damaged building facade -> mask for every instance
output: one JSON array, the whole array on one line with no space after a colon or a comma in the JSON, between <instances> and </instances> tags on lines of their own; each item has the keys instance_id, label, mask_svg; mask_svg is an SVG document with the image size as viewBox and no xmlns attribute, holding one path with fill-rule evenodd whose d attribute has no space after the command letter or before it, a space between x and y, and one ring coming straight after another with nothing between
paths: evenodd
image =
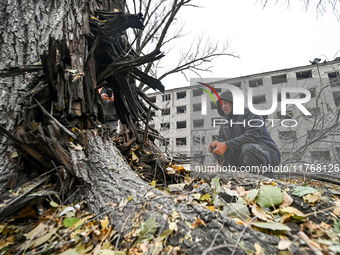
<instances>
[{"instance_id":1,"label":"damaged building facade","mask_svg":"<svg viewBox=\"0 0 340 255\"><path fill-rule=\"evenodd\" d=\"M189 157L206 155L211 158L207 150L208 144L217 138L219 128L215 120L220 118L217 112L215 102L203 89L210 91L218 104L217 96L211 90L197 82L203 82L215 88L216 92L220 93L224 91L223 86L227 84L239 87L243 92L247 104L247 92L252 89L252 102L255 109L262 110L270 109L273 103L272 88L276 86L278 90L276 111L272 114L262 116L272 137L282 152L282 163L297 162L313 164L337 163L340 159L340 133L338 129L338 110L340 106L340 59L322 63L314 61L309 65L233 78L227 79L192 79L189 86L149 94L150 100L161 109L149 124L160 132L165 139L159 143L160 148L173 156ZM294 105L288 103L286 115L281 115L281 99L284 95L287 99L304 98L306 94L289 92L281 96L281 88L298 88L308 89L312 98L302 105L313 115L307 117ZM207 113L201 111L206 107Z\"/></svg>"}]
</instances>

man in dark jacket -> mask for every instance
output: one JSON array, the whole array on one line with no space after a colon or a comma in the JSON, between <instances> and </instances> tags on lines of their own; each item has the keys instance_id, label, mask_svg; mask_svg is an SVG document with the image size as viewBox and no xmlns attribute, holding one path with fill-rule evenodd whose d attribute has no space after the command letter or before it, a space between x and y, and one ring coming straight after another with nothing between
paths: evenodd
<instances>
[{"instance_id":1,"label":"man in dark jacket","mask_svg":"<svg viewBox=\"0 0 340 255\"><path fill-rule=\"evenodd\" d=\"M219 115L223 116L226 122L220 126L218 141L214 141L210 144L208 149L212 153L225 156L223 165L228 166L259 166L259 171L273 178L272 172L266 171L261 171L261 167L266 166L270 166L274 167L280 165L281 155L279 150L269 133L262 117L251 113L247 106L245 108L244 115L237 115L233 114L233 97L231 92L228 90L220 94L222 105L218 104L217 108ZM249 126L249 120L251 120Z\"/></svg>"}]
</instances>

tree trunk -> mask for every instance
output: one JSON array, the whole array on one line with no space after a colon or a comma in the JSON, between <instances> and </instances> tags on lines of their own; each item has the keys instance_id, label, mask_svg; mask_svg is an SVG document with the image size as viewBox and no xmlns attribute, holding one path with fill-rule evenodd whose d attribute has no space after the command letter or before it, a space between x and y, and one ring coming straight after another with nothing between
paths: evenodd
<instances>
[{"instance_id":1,"label":"tree trunk","mask_svg":"<svg viewBox=\"0 0 340 255\"><path fill-rule=\"evenodd\" d=\"M224 248L225 252L231 251L244 227L235 223L229 219L193 203L175 203L174 197L152 188L149 184L142 181L129 165L110 139L104 139L93 130L79 132L83 137L84 150L76 150L68 146L68 137L72 136L72 131L62 131L61 124L48 113L56 111L55 104L59 107L61 112L67 112L64 95L68 95L75 104L70 106L69 113L83 118L84 123L78 124L84 129L92 127L95 120L90 120L101 113L95 102L95 88L100 77L96 77L95 67L91 66L91 53L85 37L90 32L89 17L96 9L109 11L117 8L122 10L125 1L94 1L72 0L58 1L9 0L0 3L0 53L0 70L10 67L37 64L42 56L45 79L50 90L57 93L52 100L53 105L31 103L30 107L34 107L41 113L31 116L25 116L27 106L22 104L25 94L33 89L32 84L37 85L40 78L27 74L0 79L0 104L1 126L16 136L8 140L5 136L1 136L0 154L0 195L7 190L30 180L41 173L41 169L51 170L51 160L66 171L63 185L65 189L75 183L81 185L80 191L76 193L76 197L85 199L90 210L99 215L107 211L112 223L122 237L131 231L132 219L140 221L156 216L160 233L169 228L169 222L174 210L179 213L178 230L169 241L171 245L179 245L186 254L197 254L208 248L221 228L214 245L232 245ZM259 243L269 253L276 253L278 238L266 235L247 228L242 235L242 246L247 249L254 250L254 243ZM23 149L22 155L29 159L33 157L40 160L31 160L32 172L27 172L20 158L11 155L18 149L11 145L13 141ZM145 112L136 101L129 98L130 109L139 109L137 113L130 113L138 119L139 112ZM132 200L120 211L110 203L119 203L132 196ZM69 77L66 69L86 73L73 82L73 77ZM30 124L38 135L28 138L23 126ZM208 225L203 227L190 228L197 216ZM124 91L116 91L119 99L119 94L128 95L134 88L127 86L123 86ZM143 144L143 138L136 130L132 130L137 141ZM48 56L43 52L53 49L54 44L58 44L59 52L50 51ZM142 79L142 75L132 66L132 73ZM124 121L133 126L132 119L125 116ZM59 67L55 66L52 60L59 59ZM32 148L37 143L43 146L38 149ZM241 248L235 254L246 254ZM90 124L86 124L84 116L88 117ZM68 59L67 48L72 58ZM80 106L75 111L72 106ZM53 36L58 42L49 39ZM39 127L41 122L45 130ZM132 244L126 240L125 245ZM215 251L220 254L223 250ZM131 69L129 62L127 69ZM40 123L35 126L34 121ZM54 83L54 78L59 83Z\"/></svg>"}]
</instances>

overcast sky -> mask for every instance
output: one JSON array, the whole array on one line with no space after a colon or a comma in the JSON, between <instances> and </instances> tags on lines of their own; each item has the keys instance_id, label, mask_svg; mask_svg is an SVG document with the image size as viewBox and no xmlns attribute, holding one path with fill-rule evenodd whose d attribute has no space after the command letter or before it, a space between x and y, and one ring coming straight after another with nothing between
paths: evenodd
<instances>
[{"instance_id":1,"label":"overcast sky","mask_svg":"<svg viewBox=\"0 0 340 255\"><path fill-rule=\"evenodd\" d=\"M213 61L213 73L201 73L202 77L228 78L299 66L308 65L310 60L317 58L332 60L340 55L340 23L330 9L322 16L318 17L314 8L307 12L299 5L293 6L289 9L285 6L274 6L275 0L271 0L269 4L263 9L260 1L250 0L214 0L208 1L199 0L195 1L206 8L190 8L190 12L182 10L179 20L185 20L185 32L190 33L182 41L178 41L174 50L167 56L166 63L170 66L178 57L178 50L189 43L200 34L222 43L229 40L230 50L241 58L219 57ZM177 87L189 86L189 82L181 75L173 75L161 80L167 90ZM189 72L188 78L197 78L195 74Z\"/></svg>"}]
</instances>

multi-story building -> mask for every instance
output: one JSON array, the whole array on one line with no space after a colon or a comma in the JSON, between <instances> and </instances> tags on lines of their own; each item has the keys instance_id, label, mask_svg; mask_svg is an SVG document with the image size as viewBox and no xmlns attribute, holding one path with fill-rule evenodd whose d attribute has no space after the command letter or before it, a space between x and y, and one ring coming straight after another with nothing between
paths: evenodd
<instances>
[{"instance_id":1,"label":"multi-story building","mask_svg":"<svg viewBox=\"0 0 340 255\"><path fill-rule=\"evenodd\" d=\"M153 120L150 124L165 137L159 146L174 156L188 156L209 155L207 145L218 137L218 125L214 127L214 119L220 119L216 109L216 105L213 99L202 90L208 88L196 82L203 82L212 86L219 93L225 90L222 86L227 84L239 87L245 96L246 103L249 90L252 92L252 104L255 109L262 110L270 109L275 101L273 101L273 86L278 89L277 99L278 103L275 112L263 116L265 124L274 140L282 152L282 157L284 162L297 160L312 163L336 163L340 158L340 131L338 131L338 109L340 105L340 60L321 63L317 60L309 65L274 71L227 79L194 79L190 80L190 86L149 94L150 99L163 110L157 112ZM286 115L281 115L281 102L285 99L301 99L305 97L305 93L298 93L288 90L295 87L308 89L311 94L311 99L302 105L313 115L307 117L300 109L293 104L287 104ZM202 108L207 101L207 115L202 114ZM282 88L287 88L287 95L281 95Z\"/></svg>"}]
</instances>

